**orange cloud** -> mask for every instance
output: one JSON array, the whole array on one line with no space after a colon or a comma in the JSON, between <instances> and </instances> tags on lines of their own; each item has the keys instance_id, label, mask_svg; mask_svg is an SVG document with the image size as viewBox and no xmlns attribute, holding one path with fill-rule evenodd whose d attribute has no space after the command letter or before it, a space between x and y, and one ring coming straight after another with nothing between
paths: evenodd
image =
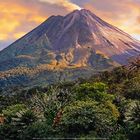
<instances>
[{"instance_id":1,"label":"orange cloud","mask_svg":"<svg viewBox=\"0 0 140 140\"><path fill-rule=\"evenodd\" d=\"M13 35L15 39L16 38L20 38L26 34L26 32L20 32L16 33Z\"/></svg>"},{"instance_id":2,"label":"orange cloud","mask_svg":"<svg viewBox=\"0 0 140 140\"><path fill-rule=\"evenodd\" d=\"M7 40L8 36L9 35L3 33L1 34L0 35L0 41Z\"/></svg>"},{"instance_id":3,"label":"orange cloud","mask_svg":"<svg viewBox=\"0 0 140 140\"><path fill-rule=\"evenodd\" d=\"M22 0L17 0L19 1L13 0L4 0L0 1L0 7L1 11L0 16L0 40L14 40L20 38L24 31L24 34L32 29L31 27L34 26L34 27L38 25L38 24L42 22L46 19L45 15L42 15L38 12L37 5L34 6L36 6L34 10L33 8L35 7L29 7L25 4L21 3L24 1ZM26 22L28 28L30 25L30 29L26 28L23 32L23 25Z\"/></svg>"},{"instance_id":4,"label":"orange cloud","mask_svg":"<svg viewBox=\"0 0 140 140\"><path fill-rule=\"evenodd\" d=\"M36 16L32 16L29 20L29 21L37 23L41 23L46 20L47 17Z\"/></svg>"},{"instance_id":5,"label":"orange cloud","mask_svg":"<svg viewBox=\"0 0 140 140\"><path fill-rule=\"evenodd\" d=\"M53 1L47 0L28 0L30 1L24 0L1 0L0 3L0 7L1 11L0 16L0 40L13 40L17 39L21 36L23 32L26 33L28 32L44 21L50 16L53 14L59 14L63 15L75 9L79 9L80 7L77 5L72 3L68 0L51 0Z\"/></svg>"},{"instance_id":6,"label":"orange cloud","mask_svg":"<svg viewBox=\"0 0 140 140\"><path fill-rule=\"evenodd\" d=\"M0 19L0 31L4 33L5 32L10 32L14 30L20 23L18 21L14 20L11 19L13 18L7 18L3 19Z\"/></svg>"}]
</instances>

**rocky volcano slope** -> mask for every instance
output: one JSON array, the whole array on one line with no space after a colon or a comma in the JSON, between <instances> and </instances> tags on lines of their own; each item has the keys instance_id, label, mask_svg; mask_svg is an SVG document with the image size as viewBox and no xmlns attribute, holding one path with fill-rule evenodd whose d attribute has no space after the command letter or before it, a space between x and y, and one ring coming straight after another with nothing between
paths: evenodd
<instances>
[{"instance_id":1,"label":"rocky volcano slope","mask_svg":"<svg viewBox=\"0 0 140 140\"><path fill-rule=\"evenodd\" d=\"M91 70L96 71L108 69L117 66L127 64L129 59L140 54L140 42L136 40L126 33L119 29L111 25L104 21L88 10L84 9L80 10L76 10L69 14L65 16L52 16L39 26L20 39L18 40L2 51L0 53L0 77L11 77L22 75L28 76L25 79L31 75L34 77L34 75L39 74L40 78L42 75L47 77L49 75L40 74L42 72L48 71L48 70L52 72L58 70L56 71L67 69L73 69L77 70L85 68L89 71Z\"/></svg>"}]
</instances>

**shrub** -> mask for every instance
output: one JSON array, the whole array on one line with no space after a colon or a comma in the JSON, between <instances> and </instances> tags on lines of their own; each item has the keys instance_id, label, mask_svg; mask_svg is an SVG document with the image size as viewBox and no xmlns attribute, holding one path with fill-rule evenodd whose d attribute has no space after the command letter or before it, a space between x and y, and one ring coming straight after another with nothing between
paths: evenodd
<instances>
[{"instance_id":1,"label":"shrub","mask_svg":"<svg viewBox=\"0 0 140 140\"><path fill-rule=\"evenodd\" d=\"M127 128L128 135L130 139L134 140L138 140L140 136L140 101L130 101L132 102L128 104L127 109L125 113L125 121Z\"/></svg>"},{"instance_id":2,"label":"shrub","mask_svg":"<svg viewBox=\"0 0 140 140\"><path fill-rule=\"evenodd\" d=\"M99 83L87 83L79 85L76 89L76 96L75 98L79 100L87 99L88 98L94 99L96 101L102 101L113 100L114 96L113 95L107 94L107 91L108 87L106 86L107 85L101 82L97 82Z\"/></svg>"},{"instance_id":3,"label":"shrub","mask_svg":"<svg viewBox=\"0 0 140 140\"><path fill-rule=\"evenodd\" d=\"M3 110L3 113L6 118L6 122L2 125L1 124L0 130L1 128L1 134L0 134L3 140L4 139L20 139L22 138L22 134L23 132L26 128L37 120L37 118L34 112L26 107L24 104L15 104L17 105L13 105L6 108L8 109ZM8 133L6 132L7 130L8 132Z\"/></svg>"},{"instance_id":4,"label":"shrub","mask_svg":"<svg viewBox=\"0 0 140 140\"><path fill-rule=\"evenodd\" d=\"M119 116L119 113L115 106L111 103L110 102L106 102L105 104L90 100L85 100L87 101L77 101L65 107L64 110L61 123L61 126L64 131L66 136L71 135L76 135L88 133L91 131L97 132L98 136L108 136L115 131L115 126Z\"/></svg>"},{"instance_id":5,"label":"shrub","mask_svg":"<svg viewBox=\"0 0 140 140\"><path fill-rule=\"evenodd\" d=\"M23 132L22 137L23 140L31 140L35 138L44 139L45 137L45 139L49 138L49 139L57 137L56 138L60 137L59 136L59 132L50 125L47 124L49 123L45 121L41 122L38 121L36 122L31 125Z\"/></svg>"},{"instance_id":6,"label":"shrub","mask_svg":"<svg viewBox=\"0 0 140 140\"><path fill-rule=\"evenodd\" d=\"M6 120L9 124L10 122L13 116L14 117L15 117L17 112L24 110L26 110L26 106L23 104L17 104L9 106L5 109L3 110L2 111L2 112L6 118Z\"/></svg>"}]
</instances>

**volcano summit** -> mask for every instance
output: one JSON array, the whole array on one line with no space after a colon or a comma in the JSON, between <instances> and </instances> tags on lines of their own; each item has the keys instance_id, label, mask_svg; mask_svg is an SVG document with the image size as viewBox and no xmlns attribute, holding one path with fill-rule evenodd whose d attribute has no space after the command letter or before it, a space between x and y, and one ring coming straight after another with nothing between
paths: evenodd
<instances>
[{"instance_id":1,"label":"volcano summit","mask_svg":"<svg viewBox=\"0 0 140 140\"><path fill-rule=\"evenodd\" d=\"M67 79L75 79L82 76L81 75L83 72L85 77L100 71L106 70L114 67L127 64L129 59L132 57L138 56L140 53L140 42L133 38L128 34L104 21L100 18L88 10L83 9L81 10L76 10L69 14L65 16L52 16L32 31L27 34L15 42L5 49L0 52L0 83L1 87L9 85L26 84L30 83L32 80L32 85L37 84L48 83L52 83L60 80L60 77L64 77ZM63 75L67 71L69 72L63 76ZM57 74L61 72L63 74Z\"/></svg>"}]
</instances>

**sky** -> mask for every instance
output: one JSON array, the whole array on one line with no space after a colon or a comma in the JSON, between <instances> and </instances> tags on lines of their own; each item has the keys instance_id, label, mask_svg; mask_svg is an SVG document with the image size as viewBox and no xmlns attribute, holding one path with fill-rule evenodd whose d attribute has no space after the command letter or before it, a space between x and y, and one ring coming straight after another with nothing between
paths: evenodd
<instances>
[{"instance_id":1,"label":"sky","mask_svg":"<svg viewBox=\"0 0 140 140\"><path fill-rule=\"evenodd\" d=\"M90 10L98 16L109 23L114 25L128 33L134 37L140 40L140 0L0 0L0 50L1 50L30 31L36 27L44 21L49 17L53 15L65 15L74 10L84 8Z\"/></svg>"}]
</instances>

